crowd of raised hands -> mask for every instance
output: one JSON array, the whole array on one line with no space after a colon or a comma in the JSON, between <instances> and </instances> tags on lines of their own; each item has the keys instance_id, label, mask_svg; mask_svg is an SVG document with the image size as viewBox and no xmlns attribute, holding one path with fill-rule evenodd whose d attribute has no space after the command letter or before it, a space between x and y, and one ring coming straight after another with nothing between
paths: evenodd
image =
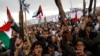
<instances>
[{"instance_id":1,"label":"crowd of raised hands","mask_svg":"<svg viewBox=\"0 0 100 56\"><path fill-rule=\"evenodd\" d=\"M12 32L12 36L10 40L10 47L8 51L7 49L5 54L7 54L9 56L96 56L100 55L100 46L99 48L100 43L99 38L100 40L100 25L99 27L100 23L100 19L99 15L96 21L97 22L93 22L91 19L91 17L87 17L88 16L84 17L81 17L79 21L77 22L73 22L73 20L69 19L66 20L68 27L65 26L59 22L50 22L45 25L46 24L39 24L28 26L28 31L26 35L25 33L24 39L21 37L19 37L19 33L18 33L14 31ZM65 30L68 28L72 38L71 39L69 35L68 37L68 30Z\"/></svg>"}]
</instances>

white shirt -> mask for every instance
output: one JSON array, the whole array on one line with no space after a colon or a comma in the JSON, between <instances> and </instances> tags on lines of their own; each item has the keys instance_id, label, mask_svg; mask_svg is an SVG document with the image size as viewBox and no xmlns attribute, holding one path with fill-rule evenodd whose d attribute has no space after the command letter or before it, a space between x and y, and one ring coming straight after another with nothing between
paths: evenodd
<instances>
[{"instance_id":1,"label":"white shirt","mask_svg":"<svg viewBox=\"0 0 100 56\"><path fill-rule=\"evenodd\" d=\"M100 24L98 22L95 26L95 30L97 30L98 32L99 26Z\"/></svg>"}]
</instances>

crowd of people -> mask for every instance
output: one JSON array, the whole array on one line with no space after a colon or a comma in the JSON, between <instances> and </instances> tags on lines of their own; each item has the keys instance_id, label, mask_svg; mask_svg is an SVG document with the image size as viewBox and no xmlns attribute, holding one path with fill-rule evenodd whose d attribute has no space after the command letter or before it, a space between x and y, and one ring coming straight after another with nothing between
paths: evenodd
<instances>
[{"instance_id":1,"label":"crowd of people","mask_svg":"<svg viewBox=\"0 0 100 56\"><path fill-rule=\"evenodd\" d=\"M11 39L10 40L10 45L11 43L9 50L5 50L2 45L2 48L1 45L1 41L0 44L0 52L1 52L0 54L5 55L1 53L7 52L4 54L6 54L5 56L33 56L100 56L100 35L99 37L100 33L100 16L98 16L95 22L91 20L93 19L90 17L84 16L86 17L81 17L79 21L78 22L74 22L72 19L68 19L66 20L68 27L65 26L59 22L49 22L45 24L38 24L32 25L28 27L28 30L27 35L26 33L23 40L20 36L19 38L19 33L17 33L17 32L13 30ZM69 31L71 35L71 37L67 37ZM70 30L65 30L68 28Z\"/></svg>"}]
</instances>

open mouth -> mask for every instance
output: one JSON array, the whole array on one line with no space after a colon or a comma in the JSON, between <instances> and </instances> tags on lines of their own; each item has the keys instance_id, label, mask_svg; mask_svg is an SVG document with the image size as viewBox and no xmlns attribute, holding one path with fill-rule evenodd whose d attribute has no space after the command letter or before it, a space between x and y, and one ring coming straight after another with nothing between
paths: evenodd
<instances>
[{"instance_id":1,"label":"open mouth","mask_svg":"<svg viewBox=\"0 0 100 56\"><path fill-rule=\"evenodd\" d=\"M38 54L42 53L40 52L42 51L38 51Z\"/></svg>"}]
</instances>

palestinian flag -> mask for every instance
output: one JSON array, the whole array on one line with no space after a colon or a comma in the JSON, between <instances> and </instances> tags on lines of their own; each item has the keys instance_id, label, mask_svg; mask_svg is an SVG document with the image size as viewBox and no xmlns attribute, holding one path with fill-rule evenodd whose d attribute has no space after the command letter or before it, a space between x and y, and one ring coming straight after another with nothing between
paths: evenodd
<instances>
[{"instance_id":1,"label":"palestinian flag","mask_svg":"<svg viewBox=\"0 0 100 56\"><path fill-rule=\"evenodd\" d=\"M78 21L77 10L75 14L74 22L77 23Z\"/></svg>"},{"instance_id":2,"label":"palestinian flag","mask_svg":"<svg viewBox=\"0 0 100 56\"><path fill-rule=\"evenodd\" d=\"M0 39L3 43L6 49L8 49L10 44L11 32L12 34L11 25L13 23L8 21L6 24L1 27L0 28Z\"/></svg>"},{"instance_id":3,"label":"palestinian flag","mask_svg":"<svg viewBox=\"0 0 100 56\"><path fill-rule=\"evenodd\" d=\"M43 13L42 6L40 5L36 14L37 15L31 16L33 17L37 17L40 13L42 17L43 15Z\"/></svg>"},{"instance_id":4,"label":"palestinian flag","mask_svg":"<svg viewBox=\"0 0 100 56\"><path fill-rule=\"evenodd\" d=\"M8 22L4 24L4 25L0 27L0 39L3 43L5 48L8 49L9 49L10 44L10 40L12 32L11 27L12 21L11 17L12 19L10 12L8 8L7 9Z\"/></svg>"},{"instance_id":5,"label":"palestinian flag","mask_svg":"<svg viewBox=\"0 0 100 56\"><path fill-rule=\"evenodd\" d=\"M10 27L9 31L0 32L0 39L3 43L5 47L5 49L9 49L10 44L10 40L12 31Z\"/></svg>"}]
</instances>

